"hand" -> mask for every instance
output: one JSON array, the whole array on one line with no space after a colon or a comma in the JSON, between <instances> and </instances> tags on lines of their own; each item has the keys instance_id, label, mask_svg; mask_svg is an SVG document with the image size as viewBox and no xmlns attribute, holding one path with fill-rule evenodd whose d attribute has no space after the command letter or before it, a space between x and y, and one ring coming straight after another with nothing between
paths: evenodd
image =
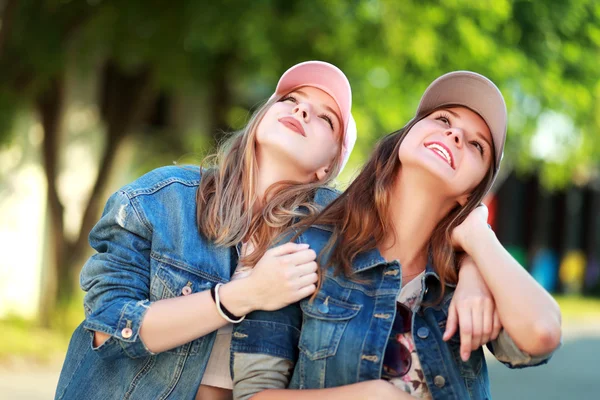
<instances>
[{"instance_id":1,"label":"hand","mask_svg":"<svg viewBox=\"0 0 600 400\"><path fill-rule=\"evenodd\" d=\"M461 224L454 228L451 236L453 245L456 250L465 250L467 245L472 242L472 238L477 236L478 230L482 228L488 229L487 223L489 211L486 205L481 204L472 211Z\"/></svg>"},{"instance_id":2,"label":"hand","mask_svg":"<svg viewBox=\"0 0 600 400\"><path fill-rule=\"evenodd\" d=\"M261 310L270 311L277 310L311 295L316 289L317 275L316 252L310 249L308 244L298 244L290 242L268 250L254 267L250 276L242 279L247 285L248 300L253 310Z\"/></svg>"},{"instance_id":3,"label":"hand","mask_svg":"<svg viewBox=\"0 0 600 400\"><path fill-rule=\"evenodd\" d=\"M398 400L416 399L414 397L393 385L393 384L387 381L379 379L380 380L374 380L362 382L356 385L360 386L357 391L357 399L379 400L383 399Z\"/></svg>"},{"instance_id":4,"label":"hand","mask_svg":"<svg viewBox=\"0 0 600 400\"><path fill-rule=\"evenodd\" d=\"M443 338L446 342L453 336L459 325L460 329L460 352L462 360L466 362L469 358L471 352L486 343L497 338L502 326L500 322L493 298L483 278L479 272L471 257L465 256L461 264L459 275L459 281L449 308L448 318Z\"/></svg>"}]
</instances>

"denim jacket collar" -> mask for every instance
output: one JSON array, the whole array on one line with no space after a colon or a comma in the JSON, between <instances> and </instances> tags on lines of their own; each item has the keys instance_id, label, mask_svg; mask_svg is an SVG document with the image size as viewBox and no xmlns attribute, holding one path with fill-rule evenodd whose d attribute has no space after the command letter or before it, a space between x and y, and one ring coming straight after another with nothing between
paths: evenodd
<instances>
[{"instance_id":1,"label":"denim jacket collar","mask_svg":"<svg viewBox=\"0 0 600 400\"><path fill-rule=\"evenodd\" d=\"M352 274L360 273L387 262L380 253L378 249L376 248L359 254L352 264ZM440 277L433 266L433 262L431 254L429 254L428 260L423 278L424 281L430 280L434 280L437 284L441 284ZM455 287L455 284L445 284L451 287Z\"/></svg>"}]
</instances>

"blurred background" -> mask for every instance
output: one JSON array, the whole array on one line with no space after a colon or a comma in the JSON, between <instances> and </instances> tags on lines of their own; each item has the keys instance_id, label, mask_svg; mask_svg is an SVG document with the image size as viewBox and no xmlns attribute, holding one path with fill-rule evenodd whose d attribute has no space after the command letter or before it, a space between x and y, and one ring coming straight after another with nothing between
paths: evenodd
<instances>
[{"instance_id":1,"label":"blurred background","mask_svg":"<svg viewBox=\"0 0 600 400\"><path fill-rule=\"evenodd\" d=\"M413 114L423 90L436 77L451 70L468 69L487 75L501 88L509 108L509 132L501 174L488 200L491 223L504 245L562 305L565 333L563 346L548 366L514 373L491 361L492 393L499 399L593 398L592 384L600 377L597 366L600 347L600 2L593 0L397 0L224 0L211 2L143 0L0 0L0 332L0 399L51 399L71 332L83 318L82 293L78 285L78 272L90 253L87 237L110 193L152 168L175 163L200 163L228 133L245 125L250 112L270 96L281 73L297 62L314 59L332 62L346 73L353 87L353 110L360 135L349 165L339 180L339 188L347 187L380 136L404 125Z\"/></svg>"}]
</instances>

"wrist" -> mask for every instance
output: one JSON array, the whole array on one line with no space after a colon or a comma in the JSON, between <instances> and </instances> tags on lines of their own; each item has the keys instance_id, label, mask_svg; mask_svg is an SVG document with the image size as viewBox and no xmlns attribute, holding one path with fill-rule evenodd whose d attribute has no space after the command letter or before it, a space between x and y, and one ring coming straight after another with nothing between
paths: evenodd
<instances>
[{"instance_id":1,"label":"wrist","mask_svg":"<svg viewBox=\"0 0 600 400\"><path fill-rule=\"evenodd\" d=\"M472 257L467 254L463 254L461 259L458 270L459 278L464 275L469 274L475 271L476 271L477 267Z\"/></svg>"},{"instance_id":2,"label":"wrist","mask_svg":"<svg viewBox=\"0 0 600 400\"><path fill-rule=\"evenodd\" d=\"M247 278L243 278L235 281L228 282L220 287L220 303L224 306L233 314L241 317L255 310L256 309L250 301L251 296L248 296L248 291L246 288L246 282ZM242 297L241 294L245 294Z\"/></svg>"},{"instance_id":3,"label":"wrist","mask_svg":"<svg viewBox=\"0 0 600 400\"><path fill-rule=\"evenodd\" d=\"M463 240L461 242L463 250L470 256L474 258L474 254L480 246L483 243L495 237L495 234L492 229L491 230L487 224L476 224L473 228L468 230L463 236Z\"/></svg>"}]
</instances>

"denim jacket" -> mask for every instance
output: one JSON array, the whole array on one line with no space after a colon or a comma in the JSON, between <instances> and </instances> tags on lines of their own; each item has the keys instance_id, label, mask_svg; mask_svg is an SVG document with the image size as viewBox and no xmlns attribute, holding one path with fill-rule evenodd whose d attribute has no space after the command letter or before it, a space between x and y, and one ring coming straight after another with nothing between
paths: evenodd
<instances>
[{"instance_id":1,"label":"denim jacket","mask_svg":"<svg viewBox=\"0 0 600 400\"><path fill-rule=\"evenodd\" d=\"M301 333L297 343L298 357L282 361L265 349L249 354L246 350L252 341L258 349L264 335L259 335L260 329L254 327L255 337L233 337L231 350L233 359L234 395L236 399L245 399L262 390L273 388L285 388L287 384L293 389L314 389L341 386L380 378L384 354L396 312L396 300L401 287L401 267L397 261L386 262L376 249L358 255L354 263L351 277L333 274L332 268L323 271L323 284L314 301L307 299L300 302L302 317ZM447 342L442 340L454 287L448 284L441 302L434 302L441 294L441 282L430 263L422 279L422 305L413 316L411 331L428 387L434 399L491 399L487 369L482 347L472 353L468 361L464 363L460 357L460 336L458 332ZM497 340L487 345L497 359L513 369L546 363L550 356L532 357L517 348L506 332L502 331ZM303 233L299 239L319 253L332 235L326 227L316 226ZM277 313L295 313L299 310L287 309ZM273 340L268 338L266 344Z\"/></svg>"},{"instance_id":2,"label":"denim jacket","mask_svg":"<svg viewBox=\"0 0 600 400\"><path fill-rule=\"evenodd\" d=\"M89 240L96 253L84 264L80 279L81 287L86 293L84 300L85 319L72 336L57 388L55 399L194 399L202 378L214 342L216 331L171 350L155 354L144 345L139 334L142 319L152 302L207 290L219 283L227 283L237 264L236 248L219 247L199 234L196 218L196 194L200 181L200 168L170 166L154 170L121 189L111 196L99 221L90 233ZM283 339L275 346L266 345L266 350L275 356L292 357L298 337L299 313L294 311L261 315L262 324L272 324L270 335L278 335ZM93 347L92 330L110 334L109 339L98 347ZM245 329L252 329L252 319L239 333L236 326L233 335L243 337ZM315 202L322 197L318 191Z\"/></svg>"}]
</instances>

